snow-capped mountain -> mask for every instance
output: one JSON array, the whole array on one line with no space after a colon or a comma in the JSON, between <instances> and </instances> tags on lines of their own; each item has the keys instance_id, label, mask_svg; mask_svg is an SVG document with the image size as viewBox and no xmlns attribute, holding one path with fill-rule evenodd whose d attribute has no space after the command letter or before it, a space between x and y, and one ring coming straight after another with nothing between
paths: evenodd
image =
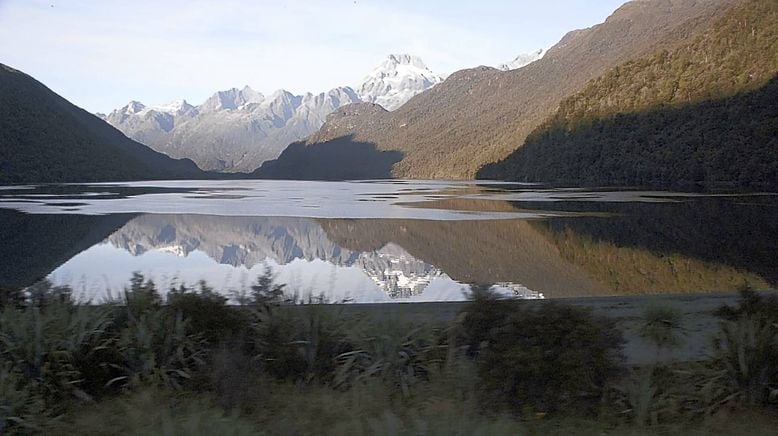
<instances>
[{"instance_id":1,"label":"snow-capped mountain","mask_svg":"<svg viewBox=\"0 0 778 436\"><path fill-rule=\"evenodd\" d=\"M254 90L247 85L241 90L233 88L229 90L217 92L203 103L200 107L200 111L205 112L216 112L222 110L232 110L240 108L252 103L260 104L265 101L265 96L261 93Z\"/></svg>"},{"instance_id":2,"label":"snow-capped mountain","mask_svg":"<svg viewBox=\"0 0 778 436\"><path fill-rule=\"evenodd\" d=\"M544 49L541 49L528 53L518 55L515 59L507 63L502 64L497 67L504 71L515 70L521 68L530 64L540 59L545 55L546 51Z\"/></svg>"},{"instance_id":3,"label":"snow-capped mountain","mask_svg":"<svg viewBox=\"0 0 778 436\"><path fill-rule=\"evenodd\" d=\"M443 77L432 72L423 62L420 58L404 54L392 54L363 79L356 89L361 99L366 102L379 104L389 111L398 108L418 93L422 92L443 81Z\"/></svg>"},{"instance_id":4,"label":"snow-capped mountain","mask_svg":"<svg viewBox=\"0 0 778 436\"><path fill-rule=\"evenodd\" d=\"M442 81L442 77L431 72L418 57L407 55L390 55L385 61L371 72L355 89L347 86L316 94L295 95L283 89L267 96L247 86L216 92L199 106L194 106L183 100L157 105L147 106L135 100L102 118L131 138L145 144L155 150L176 158L190 158L205 170L240 172L250 172L259 167L264 161L276 158L288 144L298 141L317 131L331 112L340 107L352 103L366 101L380 104L390 110L400 106L412 97Z\"/></svg>"}]
</instances>

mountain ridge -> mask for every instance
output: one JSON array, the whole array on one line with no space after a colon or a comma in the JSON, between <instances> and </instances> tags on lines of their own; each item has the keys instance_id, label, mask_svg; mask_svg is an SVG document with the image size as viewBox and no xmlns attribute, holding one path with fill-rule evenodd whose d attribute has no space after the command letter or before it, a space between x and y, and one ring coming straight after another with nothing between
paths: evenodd
<instances>
[{"instance_id":1,"label":"mountain ridge","mask_svg":"<svg viewBox=\"0 0 778 436\"><path fill-rule=\"evenodd\" d=\"M202 169L231 172L251 172L264 162L276 158L290 144L303 139L320 128L329 113L344 105L365 101L381 104L389 110L396 109L413 96L442 82L443 78L429 70L420 58L405 54L391 54L356 86L342 86L316 94L309 92L297 95L280 88L268 97L246 85L243 89L233 88L215 93L199 106L192 106L186 103L146 106L135 100L103 117L110 124L118 128L128 136L141 142L153 149L171 156L192 158Z\"/></svg>"},{"instance_id":2,"label":"mountain ridge","mask_svg":"<svg viewBox=\"0 0 778 436\"><path fill-rule=\"evenodd\" d=\"M587 83L612 67L628 60L672 44L689 34L705 28L735 0L648 0L628 3L619 8L602 24L568 33L540 59L518 70L506 71L488 67L479 67L456 72L439 85L413 98L397 110L383 114L349 118L345 123L334 119L309 138L306 143L319 143L351 135L355 141L374 144L378 150L393 150L403 152L405 157L393 167L393 176L412 178L473 178L483 165L502 159L522 144L527 135L553 112L561 100L583 88Z\"/></svg>"},{"instance_id":3,"label":"mountain ridge","mask_svg":"<svg viewBox=\"0 0 778 436\"><path fill-rule=\"evenodd\" d=\"M774 151L778 132L775 128L778 114L773 103L778 95L778 3L762 0L747 0L727 13L707 31L689 38L671 49L664 49L618 66L589 83L582 91L564 100L555 114L534 131L523 146L502 162L485 167L480 173L480 177L561 183L656 186L660 187L733 185L758 189L778 187L778 155Z\"/></svg>"},{"instance_id":4,"label":"mountain ridge","mask_svg":"<svg viewBox=\"0 0 778 436\"><path fill-rule=\"evenodd\" d=\"M199 170L191 160L176 160L152 150L142 144L131 140L96 116L72 104L32 77L7 65L0 64L0 183L113 181L147 179L203 178L209 175Z\"/></svg>"}]
</instances>

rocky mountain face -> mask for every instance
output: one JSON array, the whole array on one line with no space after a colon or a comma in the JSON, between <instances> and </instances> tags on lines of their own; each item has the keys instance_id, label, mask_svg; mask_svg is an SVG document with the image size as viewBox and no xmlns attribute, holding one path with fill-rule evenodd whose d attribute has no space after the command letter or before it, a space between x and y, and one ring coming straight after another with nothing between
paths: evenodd
<instances>
[{"instance_id":1,"label":"rocky mountain face","mask_svg":"<svg viewBox=\"0 0 778 436\"><path fill-rule=\"evenodd\" d=\"M390 111L398 108L414 96L436 85L445 79L441 76L436 74L429 70L420 58L408 55L391 55L366 76L356 90L363 102L378 104Z\"/></svg>"},{"instance_id":2,"label":"rocky mountain face","mask_svg":"<svg viewBox=\"0 0 778 436\"><path fill-rule=\"evenodd\" d=\"M134 101L104 117L106 121L130 137L172 157L193 159L202 169L231 172L251 172L265 161L276 158L291 143L301 140L318 130L324 123L327 116L337 108L356 102L368 102L380 104L390 111L399 107L412 97L441 82L443 78L431 72L418 57L406 55L390 55L355 87L341 87L317 94L295 95L282 89L268 96L247 87L217 92L200 106L193 106L183 100L162 105L150 106Z\"/></svg>"},{"instance_id":3,"label":"rocky mountain face","mask_svg":"<svg viewBox=\"0 0 778 436\"><path fill-rule=\"evenodd\" d=\"M603 23L587 29L570 32L540 59L516 70L502 71L496 68L480 67L456 72L439 85L417 96L398 109L390 112L362 111L358 113L338 111L330 117L320 131L308 138L307 143L324 143L339 138L349 137L356 142L373 144L378 150L403 152L404 158L393 167L393 176L416 178L473 178L481 166L504 158L522 144L529 133L553 113L561 100L583 89L587 83L615 66L672 45L689 35L709 27L735 0L639 0L625 3Z\"/></svg>"},{"instance_id":4,"label":"rocky mountain face","mask_svg":"<svg viewBox=\"0 0 778 436\"><path fill-rule=\"evenodd\" d=\"M75 106L27 74L0 63L0 183L51 182L73 182L193 178L205 178L206 174L201 171L189 160L174 160L130 139L95 116ZM140 104L133 104L127 108L127 112L144 111ZM165 120L161 117L153 122L165 126Z\"/></svg>"}]
</instances>

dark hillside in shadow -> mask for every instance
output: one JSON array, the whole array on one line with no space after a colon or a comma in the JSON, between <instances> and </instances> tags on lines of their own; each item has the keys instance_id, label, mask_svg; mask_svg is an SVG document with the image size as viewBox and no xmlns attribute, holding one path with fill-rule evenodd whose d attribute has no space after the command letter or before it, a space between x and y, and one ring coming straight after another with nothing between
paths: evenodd
<instances>
[{"instance_id":1,"label":"dark hillside in shadow","mask_svg":"<svg viewBox=\"0 0 778 436\"><path fill-rule=\"evenodd\" d=\"M774 0L742 0L705 31L690 35L676 46L625 62L592 81L581 91L561 101L556 113L534 131L517 151L501 162L481 169L477 177L583 185L639 186L694 188L778 189L778 85L778 43L778 3Z\"/></svg>"},{"instance_id":2,"label":"dark hillside in shadow","mask_svg":"<svg viewBox=\"0 0 778 436\"><path fill-rule=\"evenodd\" d=\"M773 78L763 87L754 91L718 100L707 101L679 108L659 108L639 113L619 114L609 118L583 122L571 129L550 127L536 131L525 144L504 161L484 167L478 174L478 178L489 178L582 185L676 187L731 187L778 190L778 78Z\"/></svg>"},{"instance_id":3,"label":"dark hillside in shadow","mask_svg":"<svg viewBox=\"0 0 778 436\"><path fill-rule=\"evenodd\" d=\"M158 179L207 178L216 176L202 171L189 159L172 159L128 138L122 133L94 115L72 104L30 76L0 63L0 184L15 183L117 181Z\"/></svg>"},{"instance_id":4,"label":"dark hillside in shadow","mask_svg":"<svg viewBox=\"0 0 778 436\"><path fill-rule=\"evenodd\" d=\"M396 151L379 151L374 144L354 141L352 136L345 136L329 141L307 145L303 141L290 144L276 160L267 161L250 176L257 178L311 180L338 180L383 179L392 178L391 171L393 165L402 159L403 153Z\"/></svg>"}]
</instances>

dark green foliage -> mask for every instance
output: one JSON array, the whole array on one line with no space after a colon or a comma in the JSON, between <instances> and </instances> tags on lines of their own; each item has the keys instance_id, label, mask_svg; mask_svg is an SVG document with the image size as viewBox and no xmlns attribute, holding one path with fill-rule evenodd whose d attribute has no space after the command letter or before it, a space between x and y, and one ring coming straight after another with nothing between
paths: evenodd
<instances>
[{"instance_id":1,"label":"dark green foliage","mask_svg":"<svg viewBox=\"0 0 778 436\"><path fill-rule=\"evenodd\" d=\"M397 391L407 398L418 384L429 381L430 374L445 361L445 354L439 353L440 348L445 348L445 344L441 345L436 337L434 329L389 319L382 322L374 322L353 331L349 338L355 349L341 354L337 358L339 363L334 382L337 387L349 387L376 379Z\"/></svg>"},{"instance_id":2,"label":"dark green foliage","mask_svg":"<svg viewBox=\"0 0 778 436\"><path fill-rule=\"evenodd\" d=\"M523 146L503 162L485 167L478 176L488 178L503 178L571 184L673 187L741 187L753 189L776 189L778 184L778 87L778 3L772 0L750 0L731 11L706 33L690 37L678 47L623 64L588 85L584 91L562 102L557 113L530 135Z\"/></svg>"},{"instance_id":3,"label":"dark green foliage","mask_svg":"<svg viewBox=\"0 0 778 436\"><path fill-rule=\"evenodd\" d=\"M607 382L619 372L621 360L620 349L622 342L621 333L614 329L612 323L593 316L586 310L565 305L553 303L530 307L512 302L503 302L488 298L476 298L467 310L462 328L470 334L471 340L482 341L478 361L478 370L487 399L493 399L516 412L532 411L554 412L571 408L592 413L603 396Z\"/></svg>"},{"instance_id":4,"label":"dark green foliage","mask_svg":"<svg viewBox=\"0 0 778 436\"><path fill-rule=\"evenodd\" d=\"M256 283L251 286L251 293L249 303L263 307L269 310L270 307L282 303L284 299L284 284L279 284L274 282L271 270L269 266L265 266L263 274L257 277Z\"/></svg>"},{"instance_id":5,"label":"dark green foliage","mask_svg":"<svg viewBox=\"0 0 778 436\"><path fill-rule=\"evenodd\" d=\"M508 302L499 300L486 286L473 287L471 309L466 311L461 326L462 341L467 347L467 354L471 357L477 357L481 350L482 346L488 346L488 341L496 329L504 323L515 309L515 303Z\"/></svg>"},{"instance_id":6,"label":"dark green foliage","mask_svg":"<svg viewBox=\"0 0 778 436\"><path fill-rule=\"evenodd\" d=\"M548 424L540 423L540 433L550 432L559 416L597 416L602 427L592 432L597 435L631 415L640 423L678 419L684 415L697 416L737 397L744 403L769 404L775 388L775 302L747 292L741 306L731 310L742 324L723 328L720 354L702 370L689 364L693 372L667 368L622 393L605 389L619 372L621 332L584 309L556 303L498 300L484 287L477 287L472 302L447 329L433 323L412 324L398 316L381 320L347 317L341 308L321 305L293 306L277 298L264 304L228 307L223 298L202 282L197 288L172 290L164 304L153 283L136 274L125 292L125 303L90 307L72 302L66 289L49 289L44 282L20 304L0 309L0 430L5 434L45 432L59 421L62 429L84 424L90 434L104 430L166 428L193 434L215 434L239 423L250 433L253 425L277 434L354 434L373 433L448 434L465 431L469 434L514 434L524 425L534 425L536 412L555 412ZM208 311L237 318L223 326ZM280 288L269 279L256 286L268 290ZM79 418L89 418L89 409L94 410L89 423L74 424ZM515 417L494 414L501 407ZM188 409L195 402L204 415ZM142 392L164 393L144 399Z\"/></svg>"},{"instance_id":7,"label":"dark green foliage","mask_svg":"<svg viewBox=\"0 0 778 436\"><path fill-rule=\"evenodd\" d=\"M740 301L736 307L725 305L716 310L716 315L728 321L735 321L740 318L745 317L754 317L763 319L767 321L778 323L778 296L773 294L764 296L752 289L748 285L744 285L740 290Z\"/></svg>"},{"instance_id":8,"label":"dark green foliage","mask_svg":"<svg viewBox=\"0 0 778 436\"><path fill-rule=\"evenodd\" d=\"M331 313L310 305L299 309L264 311L257 313L257 321L255 325L254 348L257 360L262 364L265 372L278 379L300 382L314 382L326 383L331 381L334 376L337 358L341 353L349 351L351 347L346 337L346 326L344 321Z\"/></svg>"},{"instance_id":9,"label":"dark green foliage","mask_svg":"<svg viewBox=\"0 0 778 436\"><path fill-rule=\"evenodd\" d=\"M227 298L218 294L204 282L200 282L198 290L190 289L182 285L177 289L173 289L168 293L167 302L170 309L180 314L184 319L188 320L188 328L190 332L199 334L212 346L222 343L229 343L237 339L242 335L246 334L249 323L249 314L245 311L239 311L227 306Z\"/></svg>"},{"instance_id":10,"label":"dark green foliage","mask_svg":"<svg viewBox=\"0 0 778 436\"><path fill-rule=\"evenodd\" d=\"M17 288L8 288L0 287L0 309L6 306L17 306L23 303L24 299L24 294L22 290Z\"/></svg>"},{"instance_id":11,"label":"dark green foliage","mask_svg":"<svg viewBox=\"0 0 778 436\"><path fill-rule=\"evenodd\" d=\"M752 405L766 405L770 403L778 403L778 298L774 295L764 297L746 287L741 292L741 299L737 307L724 306L717 311L718 315L726 320L722 323L721 331L714 341L716 354L715 363L724 375L730 395L729 399Z\"/></svg>"}]
</instances>

